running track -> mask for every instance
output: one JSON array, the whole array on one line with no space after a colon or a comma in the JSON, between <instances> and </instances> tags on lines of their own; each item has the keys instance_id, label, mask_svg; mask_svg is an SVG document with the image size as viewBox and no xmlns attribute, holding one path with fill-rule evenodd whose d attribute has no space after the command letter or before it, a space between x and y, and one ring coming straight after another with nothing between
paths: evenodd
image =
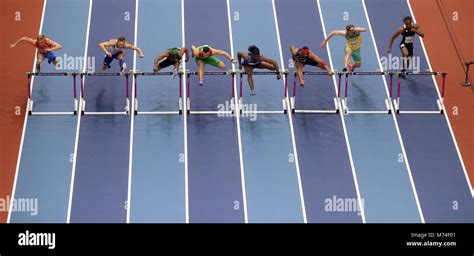
<instances>
[{"instance_id":1,"label":"running track","mask_svg":"<svg viewBox=\"0 0 474 256\"><path fill-rule=\"evenodd\" d=\"M473 222L474 208L471 189L446 118L442 115L338 114L308 115L259 114L254 122L247 115L238 118L191 114L156 116L27 116L21 141L2 143L2 152L8 152L2 160L2 188L11 188L1 193L18 198L37 198L40 202L37 216L26 212L10 212L8 221L15 222L426 222ZM372 71L380 67L378 57L385 56L387 38L411 10L405 0L385 0L383 5L373 0L296 0L225 1L209 0L199 2L162 0L70 1L46 0L44 4L44 18L40 19L43 6L36 6L36 19L29 20L30 24L42 24L40 30L65 46L57 55L94 56L96 69L100 69L103 56L97 43L123 34L129 42L136 42L146 53L142 59L127 51L127 68L148 71L155 55L170 47L208 44L236 55L252 44L259 46L263 54L276 60L280 66L291 70L289 45L307 45L337 70L342 67L343 39L334 37L327 50L318 47L324 35L351 22L370 29L363 36L363 71ZM85 84L86 111L122 111L124 106L124 79L117 77L86 77ZM64 111L71 107L72 81L67 77L40 77L33 80L33 93L36 111ZM177 81L169 77L139 77L139 108L146 111L173 110L177 107ZM196 77L191 76L191 111L212 111L231 99L231 79L227 76L206 77L204 87L198 87ZM388 88L384 77L353 77L349 89L350 110L383 110ZM328 77L307 77L306 88L297 88L297 108L326 109L332 108L336 81ZM410 109L429 110L435 109L436 85L431 77L411 78L403 85L402 106ZM257 96L251 97L244 80L244 103L257 105L259 110L280 110L284 81L278 81L272 76L255 77ZM328 200L348 199L364 205L363 211L336 211L327 208ZM1 72L18 73L5 79L20 86L11 89L13 95L21 95L25 89L17 67L5 68ZM423 69L429 67L428 59L441 63L423 51L418 39L414 48ZM161 9L163 23L156 25L156 11ZM18 121L16 131L2 130L2 135L22 132ZM196 70L194 60L190 59L185 68ZM20 49L4 50L16 57ZM24 100L17 96L15 104L24 106ZM229 69L234 68L225 58L221 58ZM392 10L388 16L382 9L388 6ZM432 40L427 31L426 46ZM53 71L46 63L44 71ZM438 63L435 70L445 70ZM31 69L31 63L20 71ZM18 161L18 169L10 163ZM347 10L348 20L342 18Z\"/></svg>"}]
</instances>

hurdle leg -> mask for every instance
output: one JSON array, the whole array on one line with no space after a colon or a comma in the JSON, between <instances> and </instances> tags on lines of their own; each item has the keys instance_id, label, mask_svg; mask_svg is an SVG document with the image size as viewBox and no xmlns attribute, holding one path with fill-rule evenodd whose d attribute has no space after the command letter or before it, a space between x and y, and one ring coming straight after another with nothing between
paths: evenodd
<instances>
[{"instance_id":1,"label":"hurdle leg","mask_svg":"<svg viewBox=\"0 0 474 256\"><path fill-rule=\"evenodd\" d=\"M293 88L293 95L294 96L290 97L290 105L292 113L295 113L295 108L296 92L296 85L297 73L294 73Z\"/></svg>"},{"instance_id":2,"label":"hurdle leg","mask_svg":"<svg viewBox=\"0 0 474 256\"><path fill-rule=\"evenodd\" d=\"M234 114L235 108L235 83L234 78L235 80L235 76L234 72L231 73L231 77L232 81L231 82L232 86L231 91L232 95L231 100L231 113Z\"/></svg>"},{"instance_id":3,"label":"hurdle leg","mask_svg":"<svg viewBox=\"0 0 474 256\"><path fill-rule=\"evenodd\" d=\"M442 73L442 85L441 98L437 100L438 108L440 112L440 114L443 114L444 112L444 100L445 86L445 82L446 74L444 73Z\"/></svg>"},{"instance_id":4,"label":"hurdle leg","mask_svg":"<svg viewBox=\"0 0 474 256\"><path fill-rule=\"evenodd\" d=\"M190 114L190 76L188 72L187 77L187 102L186 106L187 110L187 114Z\"/></svg>"},{"instance_id":5,"label":"hurdle leg","mask_svg":"<svg viewBox=\"0 0 474 256\"><path fill-rule=\"evenodd\" d=\"M239 101L238 105L240 113L242 114L243 100L243 75L244 74L240 73L240 92Z\"/></svg>"},{"instance_id":6,"label":"hurdle leg","mask_svg":"<svg viewBox=\"0 0 474 256\"><path fill-rule=\"evenodd\" d=\"M398 74L398 78L397 85L398 83L397 92L397 98L393 100L393 102L395 106L396 113L399 114L400 112L400 94L401 90L400 86L401 80L401 73Z\"/></svg>"},{"instance_id":7,"label":"hurdle leg","mask_svg":"<svg viewBox=\"0 0 474 256\"><path fill-rule=\"evenodd\" d=\"M129 91L129 75L127 74L125 75L126 81L126 99L125 114L127 115L129 113L130 109Z\"/></svg>"},{"instance_id":8,"label":"hurdle leg","mask_svg":"<svg viewBox=\"0 0 474 256\"><path fill-rule=\"evenodd\" d=\"M138 93L137 83L137 79L138 77L135 73L134 75L134 84L133 88L134 92L134 114L137 115L138 113L138 96L137 91Z\"/></svg>"},{"instance_id":9,"label":"hurdle leg","mask_svg":"<svg viewBox=\"0 0 474 256\"><path fill-rule=\"evenodd\" d=\"M287 99L288 85L287 83L288 79L286 72L284 75L284 98L282 99L283 113L285 114L287 113L288 105ZM291 109L291 106L290 107Z\"/></svg>"},{"instance_id":10,"label":"hurdle leg","mask_svg":"<svg viewBox=\"0 0 474 256\"><path fill-rule=\"evenodd\" d=\"M78 108L77 91L76 78L76 74L73 74L73 86L74 94L73 92L74 97L73 102L74 100L74 109L73 114L76 115L77 115Z\"/></svg>"},{"instance_id":11,"label":"hurdle leg","mask_svg":"<svg viewBox=\"0 0 474 256\"><path fill-rule=\"evenodd\" d=\"M349 76L347 72L345 75L345 95L343 100L342 101L342 107L345 114L348 114L348 106L347 102L348 94L348 78Z\"/></svg>"},{"instance_id":12,"label":"hurdle leg","mask_svg":"<svg viewBox=\"0 0 474 256\"><path fill-rule=\"evenodd\" d=\"M27 106L27 110L29 115L32 115L33 103L33 101L31 97L31 77L32 77L29 73L27 76L27 93L28 97Z\"/></svg>"},{"instance_id":13,"label":"hurdle leg","mask_svg":"<svg viewBox=\"0 0 474 256\"><path fill-rule=\"evenodd\" d=\"M85 107L86 103L84 93L84 80L85 78L83 74L80 75L81 85L81 90L80 101L81 105L80 103L81 109L81 115L84 115L85 113Z\"/></svg>"},{"instance_id":14,"label":"hurdle leg","mask_svg":"<svg viewBox=\"0 0 474 256\"><path fill-rule=\"evenodd\" d=\"M183 107L182 96L182 74L179 74L179 114L182 114Z\"/></svg>"}]
</instances>

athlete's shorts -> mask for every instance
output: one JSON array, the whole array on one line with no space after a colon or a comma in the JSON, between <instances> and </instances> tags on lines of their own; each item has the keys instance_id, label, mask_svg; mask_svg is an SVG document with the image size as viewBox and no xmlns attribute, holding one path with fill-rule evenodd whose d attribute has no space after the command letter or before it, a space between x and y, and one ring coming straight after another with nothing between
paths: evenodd
<instances>
[{"instance_id":1,"label":"athlete's shorts","mask_svg":"<svg viewBox=\"0 0 474 256\"><path fill-rule=\"evenodd\" d=\"M261 63L260 61L250 63L247 61L243 61L242 64L244 66L253 68L257 68Z\"/></svg>"},{"instance_id":2,"label":"athlete's shorts","mask_svg":"<svg viewBox=\"0 0 474 256\"><path fill-rule=\"evenodd\" d=\"M413 56L413 52L414 48L412 43L406 44L408 43L401 43L400 45L400 49L406 48L408 51L408 56Z\"/></svg>"},{"instance_id":3,"label":"athlete's shorts","mask_svg":"<svg viewBox=\"0 0 474 256\"><path fill-rule=\"evenodd\" d=\"M305 65L316 66L318 66L319 63L313 59L309 58L306 58L308 59L304 62L303 62L296 60L296 61L301 63Z\"/></svg>"},{"instance_id":4,"label":"athlete's shorts","mask_svg":"<svg viewBox=\"0 0 474 256\"><path fill-rule=\"evenodd\" d=\"M112 57L110 57L107 55L105 55L104 62L104 64L109 65L110 65L113 60L114 59L118 59L118 56L123 52L118 52L113 54L112 53Z\"/></svg>"},{"instance_id":5,"label":"athlete's shorts","mask_svg":"<svg viewBox=\"0 0 474 256\"><path fill-rule=\"evenodd\" d=\"M43 59L48 59L48 61L53 62L57 61L56 60L56 56L51 52L46 53L44 52L38 52L45 58Z\"/></svg>"},{"instance_id":6,"label":"athlete's shorts","mask_svg":"<svg viewBox=\"0 0 474 256\"><path fill-rule=\"evenodd\" d=\"M217 66L219 65L221 61L217 58L213 56L210 56L204 59L199 57L197 57L195 59L195 63L199 65L199 61L203 61L206 64L213 66Z\"/></svg>"},{"instance_id":7,"label":"athlete's shorts","mask_svg":"<svg viewBox=\"0 0 474 256\"><path fill-rule=\"evenodd\" d=\"M351 53L352 59L353 59L355 63L361 63L361 57L360 48L356 50L352 50L352 55ZM346 52L348 49L349 48L346 48Z\"/></svg>"},{"instance_id":8,"label":"athlete's shorts","mask_svg":"<svg viewBox=\"0 0 474 256\"><path fill-rule=\"evenodd\" d=\"M167 58L163 60L157 65L161 68L159 69L162 69L175 64L177 62L173 61L172 61Z\"/></svg>"}]
</instances>

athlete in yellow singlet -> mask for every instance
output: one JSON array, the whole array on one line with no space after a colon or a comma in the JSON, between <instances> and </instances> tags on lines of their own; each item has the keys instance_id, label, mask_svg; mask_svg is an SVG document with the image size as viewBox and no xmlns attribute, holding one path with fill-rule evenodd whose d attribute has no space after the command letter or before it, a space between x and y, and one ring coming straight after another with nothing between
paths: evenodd
<instances>
[{"instance_id":1,"label":"athlete in yellow singlet","mask_svg":"<svg viewBox=\"0 0 474 256\"><path fill-rule=\"evenodd\" d=\"M351 73L354 68L361 68L361 57L360 50L362 42L361 32L366 32L368 29L360 27L355 27L354 25L350 24L346 26L346 30L336 30L331 32L325 40L321 43L321 47L326 47L327 43L332 37L332 36L337 35L344 36L346 40L345 53L345 59L343 71L346 72L348 67ZM351 56L354 61L351 65L350 61Z\"/></svg>"}]
</instances>

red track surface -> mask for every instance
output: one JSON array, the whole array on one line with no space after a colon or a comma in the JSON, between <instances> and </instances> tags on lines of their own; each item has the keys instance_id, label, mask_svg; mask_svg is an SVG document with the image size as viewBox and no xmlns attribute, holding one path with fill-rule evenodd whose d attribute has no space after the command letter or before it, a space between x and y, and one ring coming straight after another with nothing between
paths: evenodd
<instances>
[{"instance_id":1,"label":"red track surface","mask_svg":"<svg viewBox=\"0 0 474 256\"><path fill-rule=\"evenodd\" d=\"M472 48L474 44L472 30L474 23L471 16L474 9L474 1L468 0L410 0L417 21L424 30L426 35L424 40L425 46L433 68L435 70L448 72L445 100L447 112L453 128L455 136L461 152L471 183L474 184L474 98L473 87L464 87L459 84L464 80L465 75L462 60L467 61L474 60L474 54ZM458 12L458 21L453 21L453 12ZM457 114L452 110L457 107L458 112ZM437 85L441 86L440 78Z\"/></svg>"},{"instance_id":2,"label":"red track surface","mask_svg":"<svg viewBox=\"0 0 474 256\"><path fill-rule=\"evenodd\" d=\"M32 69L34 59L35 49L31 46L23 44L14 49L10 49L10 44L14 43L17 39L23 36L35 37L38 34L43 6L43 0L34 1L22 0L0 0L0 20L3 27L0 39L0 52L4 55L0 59L0 78L1 84L0 97L1 101L0 110L0 199L5 199L11 195L14 179L25 114L27 98L26 79L25 72L33 70ZM9 212L0 210L0 222L6 222ZM21 17L20 21L15 21L16 12L20 12ZM15 115L15 108L20 107L21 111L20 115Z\"/></svg>"}]
</instances>

